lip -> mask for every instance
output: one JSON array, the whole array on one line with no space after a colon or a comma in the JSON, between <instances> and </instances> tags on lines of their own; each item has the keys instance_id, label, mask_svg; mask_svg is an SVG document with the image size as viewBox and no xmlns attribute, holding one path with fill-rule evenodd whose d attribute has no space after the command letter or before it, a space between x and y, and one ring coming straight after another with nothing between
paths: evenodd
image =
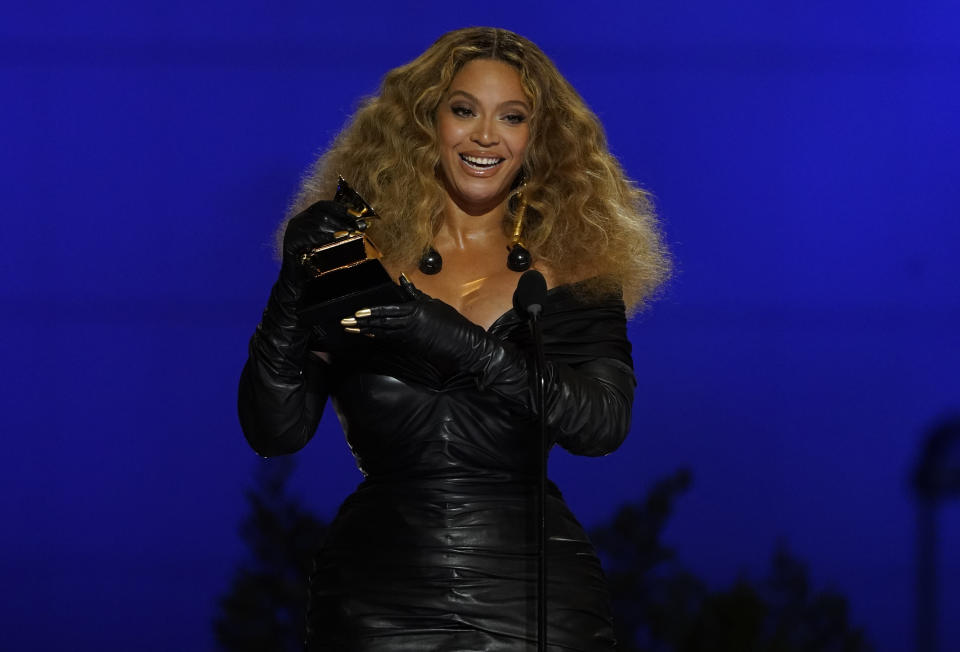
<instances>
[{"instance_id":1,"label":"lip","mask_svg":"<svg viewBox=\"0 0 960 652\"><path fill-rule=\"evenodd\" d=\"M506 160L504 157L488 153L470 153L462 152L457 154L461 169L472 176L479 177L488 177L496 174ZM467 158L474 159L475 162L488 161L496 161L495 163L481 167L468 161Z\"/></svg>"}]
</instances>

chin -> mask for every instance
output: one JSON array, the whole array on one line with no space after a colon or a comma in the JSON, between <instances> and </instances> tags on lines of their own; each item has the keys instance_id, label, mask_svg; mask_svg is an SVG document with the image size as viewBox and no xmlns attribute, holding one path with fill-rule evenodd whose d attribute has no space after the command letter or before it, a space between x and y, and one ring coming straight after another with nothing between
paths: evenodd
<instances>
[{"instance_id":1,"label":"chin","mask_svg":"<svg viewBox=\"0 0 960 652\"><path fill-rule=\"evenodd\" d=\"M510 193L510 184L504 184L487 179L483 180L468 178L455 178L452 183L445 183L447 192L456 203L464 208L475 207L491 207L504 201Z\"/></svg>"},{"instance_id":2,"label":"chin","mask_svg":"<svg viewBox=\"0 0 960 652\"><path fill-rule=\"evenodd\" d=\"M463 206L476 207L492 207L504 202L509 194L509 188L505 189L499 189L495 192L474 193L468 192L459 192L454 198L457 202Z\"/></svg>"}]
</instances>

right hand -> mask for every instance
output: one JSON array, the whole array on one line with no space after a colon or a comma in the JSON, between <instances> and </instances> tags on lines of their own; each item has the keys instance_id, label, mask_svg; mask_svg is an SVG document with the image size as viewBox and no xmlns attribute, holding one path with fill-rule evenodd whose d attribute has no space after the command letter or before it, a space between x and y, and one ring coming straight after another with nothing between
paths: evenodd
<instances>
[{"instance_id":1,"label":"right hand","mask_svg":"<svg viewBox=\"0 0 960 652\"><path fill-rule=\"evenodd\" d=\"M336 232L358 231L357 220L348 213L345 206L337 202L323 200L313 204L289 220L284 232L283 243L283 262L281 274L288 282L298 285L304 280L305 271L301 262L302 255L311 250L334 241Z\"/></svg>"}]
</instances>

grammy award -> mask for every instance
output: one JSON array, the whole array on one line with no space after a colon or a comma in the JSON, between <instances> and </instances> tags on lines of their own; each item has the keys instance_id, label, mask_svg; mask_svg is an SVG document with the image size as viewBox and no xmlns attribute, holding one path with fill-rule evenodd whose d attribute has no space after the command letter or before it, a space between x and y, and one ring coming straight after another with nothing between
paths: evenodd
<instances>
[{"instance_id":1,"label":"grammy award","mask_svg":"<svg viewBox=\"0 0 960 652\"><path fill-rule=\"evenodd\" d=\"M304 286L298 312L301 323L312 327L317 335L333 346L342 345L344 341L343 330L339 323L341 318L351 315L360 308L405 302L410 299L390 277L380 260L382 254L365 234L367 220L379 218L367 202L340 177L334 201L345 205L349 214L356 219L357 229L338 233L334 241L306 252L301 259L301 264L305 267L310 278Z\"/></svg>"}]
</instances>

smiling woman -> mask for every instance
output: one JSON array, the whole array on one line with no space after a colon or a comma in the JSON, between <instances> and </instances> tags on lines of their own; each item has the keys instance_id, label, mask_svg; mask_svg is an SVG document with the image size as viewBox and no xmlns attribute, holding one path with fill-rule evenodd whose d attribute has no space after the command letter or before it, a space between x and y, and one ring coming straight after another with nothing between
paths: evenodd
<instances>
[{"instance_id":1,"label":"smiling woman","mask_svg":"<svg viewBox=\"0 0 960 652\"><path fill-rule=\"evenodd\" d=\"M626 305L635 306L661 283L669 265L644 194L630 184L607 149L599 122L544 54L533 43L504 29L472 28L445 34L418 59L387 74L379 94L364 105L305 182L282 236L282 270L251 343L238 394L241 424L251 446L263 456L295 452L312 438L327 398L331 399L365 480L343 504L315 561L306 633L310 650L522 650L537 640L536 486L542 455L537 425L542 418L550 441L580 455L604 455L617 448L628 430L635 382L626 331ZM306 278L302 256L358 227L343 205L331 202L337 171L353 181L381 217L368 228L408 300L337 316L351 337L345 347L298 322L298 303ZM545 503L549 645L586 652L615 648L606 583L590 541L551 483ZM541 302L545 352L542 416L535 409L531 343L526 320L510 302L520 277L512 260L521 229L534 265L551 287Z\"/></svg>"}]
</instances>

